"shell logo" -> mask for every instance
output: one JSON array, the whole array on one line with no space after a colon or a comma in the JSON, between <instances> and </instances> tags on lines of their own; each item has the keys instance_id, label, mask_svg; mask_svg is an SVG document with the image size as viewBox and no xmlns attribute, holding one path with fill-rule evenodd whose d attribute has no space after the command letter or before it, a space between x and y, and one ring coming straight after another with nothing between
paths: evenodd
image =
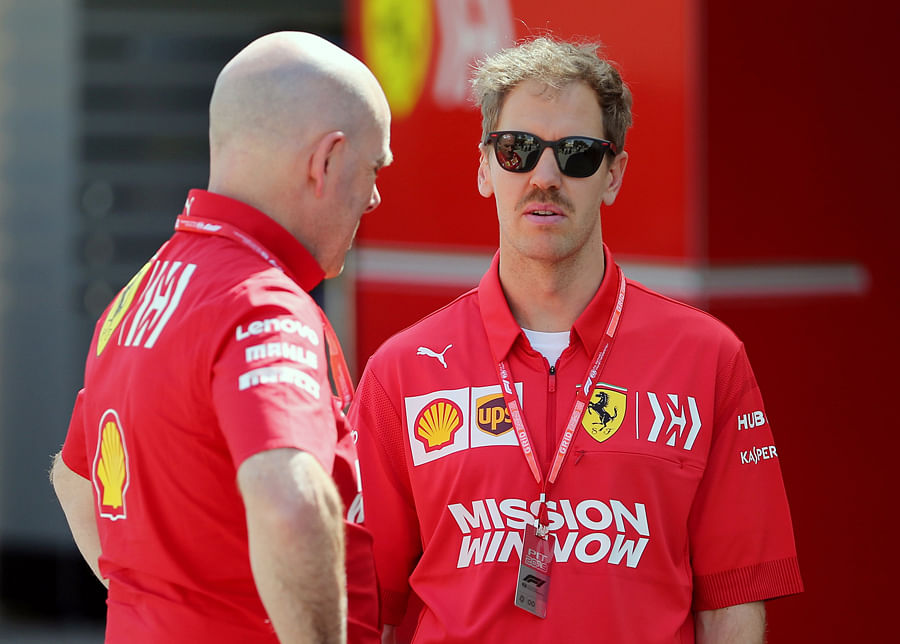
<instances>
[{"instance_id":1,"label":"shell logo","mask_svg":"<svg viewBox=\"0 0 900 644\"><path fill-rule=\"evenodd\" d=\"M361 0L361 30L364 59L382 85L390 105L393 119L398 120L409 115L415 107L422 91L431 55L432 40L432 3L427 0Z\"/></svg>"},{"instance_id":2,"label":"shell logo","mask_svg":"<svg viewBox=\"0 0 900 644\"><path fill-rule=\"evenodd\" d=\"M97 493L100 516L114 521L126 518L125 498L129 480L128 456L120 420L115 410L110 409L105 412L100 421L97 448L92 473L93 482Z\"/></svg>"},{"instance_id":3,"label":"shell logo","mask_svg":"<svg viewBox=\"0 0 900 644\"><path fill-rule=\"evenodd\" d=\"M452 442L455 434L462 424L462 412L457 404L445 398L436 400L421 410L415 422L415 430L416 436L423 444L426 452L434 451Z\"/></svg>"},{"instance_id":4,"label":"shell logo","mask_svg":"<svg viewBox=\"0 0 900 644\"><path fill-rule=\"evenodd\" d=\"M111 336L122 320L127 312L137 292L139 286L152 263L148 261L118 294L112 303L99 333L96 352L98 357L102 352Z\"/></svg>"}]
</instances>

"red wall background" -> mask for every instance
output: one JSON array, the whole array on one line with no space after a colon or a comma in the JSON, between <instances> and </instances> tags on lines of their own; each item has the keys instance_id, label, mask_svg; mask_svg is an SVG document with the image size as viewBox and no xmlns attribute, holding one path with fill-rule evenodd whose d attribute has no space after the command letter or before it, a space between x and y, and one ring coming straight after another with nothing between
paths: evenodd
<instances>
[{"instance_id":1,"label":"red wall background","mask_svg":"<svg viewBox=\"0 0 900 644\"><path fill-rule=\"evenodd\" d=\"M897 147L900 142L900 85L895 81L898 58L895 38L900 16L897 3L863 1L706 2L706 53L702 64L707 79L708 151L708 256L712 263L854 261L867 268L870 287L857 297L809 297L711 301L709 310L729 324L745 342L772 419L791 505L806 593L769 604L770 642L888 642L896 630L895 601L900 559L896 545L898 475L895 460L900 447L890 401L897 392L898 326L900 319L896 237Z\"/></svg>"},{"instance_id":2,"label":"red wall background","mask_svg":"<svg viewBox=\"0 0 900 644\"><path fill-rule=\"evenodd\" d=\"M696 301L732 327L744 341L766 399L791 504L806 593L769 603L770 642L861 642L890 640L899 566L895 457L900 451L900 437L889 401L896 395L900 276L895 264L900 103L895 32L900 25L900 4L865 0L848 3L835 0L645 0L628 2L565 0L355 0L347 3L350 45L382 76L415 68L418 59L425 71L408 110L395 114L391 139L396 161L379 179L384 205L363 220L358 239L360 254L387 249L451 253L462 251L492 252L497 242L495 205L477 195L475 182L480 118L472 106L442 104L433 91L445 46L466 38L447 26L446 8L455 6L457 20L476 30L496 17L489 5L509 7L512 29L507 42L546 29L559 36L601 38L635 95L635 123L625 145L631 155L623 191L613 208L603 211L604 236L619 260L656 263L677 270L800 266L814 271L837 264L854 266L866 277L852 289L794 289L788 297L764 289L753 297L725 291L699 293ZM355 278L357 365L361 365L385 338L475 284L391 279L362 269Z\"/></svg>"}]
</instances>

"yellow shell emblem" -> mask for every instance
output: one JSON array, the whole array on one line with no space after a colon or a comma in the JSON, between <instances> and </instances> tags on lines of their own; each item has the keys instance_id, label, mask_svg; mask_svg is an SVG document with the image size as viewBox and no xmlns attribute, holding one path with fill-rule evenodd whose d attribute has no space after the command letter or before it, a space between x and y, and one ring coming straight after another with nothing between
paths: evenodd
<instances>
[{"instance_id":1,"label":"yellow shell emblem","mask_svg":"<svg viewBox=\"0 0 900 644\"><path fill-rule=\"evenodd\" d=\"M582 418L582 425L589 435L597 441L601 443L612 437L622 424L625 416L627 397L625 393L611 389L601 388L594 388L588 407Z\"/></svg>"},{"instance_id":2,"label":"yellow shell emblem","mask_svg":"<svg viewBox=\"0 0 900 644\"><path fill-rule=\"evenodd\" d=\"M108 410L101 419L98 451L95 458L94 481L98 491L101 516L114 520L125 517L125 493L128 483L128 475L127 456L124 439L117 415L113 410Z\"/></svg>"},{"instance_id":3,"label":"yellow shell emblem","mask_svg":"<svg viewBox=\"0 0 900 644\"><path fill-rule=\"evenodd\" d=\"M455 402L445 399L438 399L427 406L420 412L416 420L415 427L416 436L423 443L426 453L436 450L452 442L454 436L462 424L462 412Z\"/></svg>"},{"instance_id":4,"label":"yellow shell emblem","mask_svg":"<svg viewBox=\"0 0 900 644\"><path fill-rule=\"evenodd\" d=\"M134 275L128 283L118 294L111 305L101 328L97 342L97 357L101 354L113 333L120 323L127 312L137 292L138 287L151 264L152 260L144 265L138 273Z\"/></svg>"},{"instance_id":5,"label":"yellow shell emblem","mask_svg":"<svg viewBox=\"0 0 900 644\"><path fill-rule=\"evenodd\" d=\"M421 94L431 56L432 36L432 9L430 0L361 0L361 30L364 59L383 86L390 105L393 118L399 120L409 115L415 107Z\"/></svg>"}]
</instances>

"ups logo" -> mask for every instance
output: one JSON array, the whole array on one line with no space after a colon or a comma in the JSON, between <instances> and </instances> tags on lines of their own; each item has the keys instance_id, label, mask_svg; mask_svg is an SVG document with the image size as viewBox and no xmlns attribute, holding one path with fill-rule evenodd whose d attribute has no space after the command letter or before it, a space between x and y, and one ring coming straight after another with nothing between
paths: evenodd
<instances>
[{"instance_id":1,"label":"ups logo","mask_svg":"<svg viewBox=\"0 0 900 644\"><path fill-rule=\"evenodd\" d=\"M476 422L479 429L484 432L495 436L499 436L508 433L512 428L511 419L502 394L496 393L480 397L476 399Z\"/></svg>"}]
</instances>

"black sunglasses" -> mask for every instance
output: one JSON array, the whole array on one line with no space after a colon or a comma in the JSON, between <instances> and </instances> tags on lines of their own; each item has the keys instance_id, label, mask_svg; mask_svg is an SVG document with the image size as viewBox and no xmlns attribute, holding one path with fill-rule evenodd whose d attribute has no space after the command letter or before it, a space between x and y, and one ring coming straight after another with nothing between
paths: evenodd
<instances>
[{"instance_id":1,"label":"black sunglasses","mask_svg":"<svg viewBox=\"0 0 900 644\"><path fill-rule=\"evenodd\" d=\"M584 136L567 136L554 141L546 141L531 133L520 131L496 131L490 133L484 145L494 144L496 158L501 167L507 171L521 173L528 172L534 169L545 148L552 148L560 171L565 175L574 178L582 178L591 176L599 169L607 152L615 155L616 149L611 141Z\"/></svg>"}]
</instances>

